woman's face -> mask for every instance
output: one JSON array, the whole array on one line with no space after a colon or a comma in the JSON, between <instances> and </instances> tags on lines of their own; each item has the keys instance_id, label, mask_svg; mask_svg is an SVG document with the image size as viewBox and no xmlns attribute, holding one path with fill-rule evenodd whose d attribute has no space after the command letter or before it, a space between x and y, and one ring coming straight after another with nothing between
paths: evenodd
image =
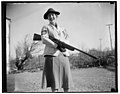
<instances>
[{"instance_id":1,"label":"woman's face","mask_svg":"<svg viewBox=\"0 0 120 94\"><path fill-rule=\"evenodd\" d=\"M48 16L48 20L52 22L53 22L54 20L55 22L57 17L55 13L49 13Z\"/></svg>"}]
</instances>

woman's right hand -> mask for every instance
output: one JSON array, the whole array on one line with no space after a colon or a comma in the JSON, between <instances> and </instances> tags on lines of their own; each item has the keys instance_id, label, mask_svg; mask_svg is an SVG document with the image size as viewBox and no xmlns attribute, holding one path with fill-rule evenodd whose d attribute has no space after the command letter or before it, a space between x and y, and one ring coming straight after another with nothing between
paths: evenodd
<instances>
[{"instance_id":1,"label":"woman's right hand","mask_svg":"<svg viewBox=\"0 0 120 94\"><path fill-rule=\"evenodd\" d=\"M61 52L65 52L67 50L65 48L58 46L57 45L57 49L61 51Z\"/></svg>"}]
</instances>

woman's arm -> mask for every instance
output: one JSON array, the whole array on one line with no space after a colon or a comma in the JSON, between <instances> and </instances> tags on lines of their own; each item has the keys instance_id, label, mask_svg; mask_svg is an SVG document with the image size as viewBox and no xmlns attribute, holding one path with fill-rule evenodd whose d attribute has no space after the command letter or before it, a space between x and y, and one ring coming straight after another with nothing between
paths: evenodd
<instances>
[{"instance_id":1,"label":"woman's arm","mask_svg":"<svg viewBox=\"0 0 120 94\"><path fill-rule=\"evenodd\" d=\"M64 42L68 44L70 44L69 40L69 36L66 30L67 29L63 29L63 33L65 41ZM70 54L70 50L66 49L66 50L67 51L62 53L66 56L69 56Z\"/></svg>"},{"instance_id":2,"label":"woman's arm","mask_svg":"<svg viewBox=\"0 0 120 94\"><path fill-rule=\"evenodd\" d=\"M51 40L49 38L49 31L47 27L45 25L42 29L41 34L42 38L42 42L47 45L54 48L57 48L58 45Z\"/></svg>"}]
</instances>

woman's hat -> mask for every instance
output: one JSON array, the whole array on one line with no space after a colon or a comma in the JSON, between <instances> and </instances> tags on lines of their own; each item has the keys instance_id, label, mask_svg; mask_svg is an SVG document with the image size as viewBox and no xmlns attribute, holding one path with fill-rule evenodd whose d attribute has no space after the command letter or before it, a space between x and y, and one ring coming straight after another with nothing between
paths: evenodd
<instances>
[{"instance_id":1,"label":"woman's hat","mask_svg":"<svg viewBox=\"0 0 120 94\"><path fill-rule=\"evenodd\" d=\"M50 13L54 13L58 15L61 13L57 11L56 12L53 8L49 8L45 14L44 15L44 19L48 19L48 14Z\"/></svg>"}]
</instances>

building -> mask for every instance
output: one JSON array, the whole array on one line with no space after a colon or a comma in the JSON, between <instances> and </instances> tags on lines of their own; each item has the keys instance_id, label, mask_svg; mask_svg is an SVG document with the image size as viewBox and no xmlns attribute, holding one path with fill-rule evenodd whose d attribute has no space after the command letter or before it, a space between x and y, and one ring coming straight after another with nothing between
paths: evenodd
<instances>
[{"instance_id":1,"label":"building","mask_svg":"<svg viewBox=\"0 0 120 94\"><path fill-rule=\"evenodd\" d=\"M10 64L9 66L10 57L9 59L10 55L10 49L9 51L10 47L10 27L11 19L6 17L6 58L7 60L6 61L7 65L6 63L7 71L7 75L9 73L10 69Z\"/></svg>"}]
</instances>

